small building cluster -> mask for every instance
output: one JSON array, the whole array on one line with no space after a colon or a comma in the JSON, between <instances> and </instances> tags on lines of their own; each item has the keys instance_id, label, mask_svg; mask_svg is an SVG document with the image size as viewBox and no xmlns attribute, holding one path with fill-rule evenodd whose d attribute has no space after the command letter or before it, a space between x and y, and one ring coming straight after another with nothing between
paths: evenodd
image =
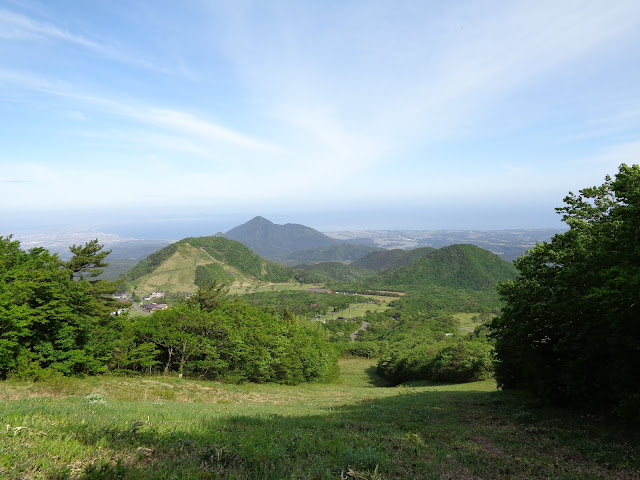
<instances>
[{"instance_id":1,"label":"small building cluster","mask_svg":"<svg viewBox=\"0 0 640 480\"><path fill-rule=\"evenodd\" d=\"M115 299L122 303L128 301L127 294L126 292L119 292L121 293L114 294L113 297Z\"/></svg>"},{"instance_id":2,"label":"small building cluster","mask_svg":"<svg viewBox=\"0 0 640 480\"><path fill-rule=\"evenodd\" d=\"M144 297L143 296L143 301L147 301L151 300L155 298L164 298L165 294L163 291L156 291L152 293Z\"/></svg>"},{"instance_id":3,"label":"small building cluster","mask_svg":"<svg viewBox=\"0 0 640 480\"><path fill-rule=\"evenodd\" d=\"M147 303L149 304L141 304L141 309L148 313L151 313L158 310L164 310L168 308L168 304L151 303Z\"/></svg>"}]
</instances>

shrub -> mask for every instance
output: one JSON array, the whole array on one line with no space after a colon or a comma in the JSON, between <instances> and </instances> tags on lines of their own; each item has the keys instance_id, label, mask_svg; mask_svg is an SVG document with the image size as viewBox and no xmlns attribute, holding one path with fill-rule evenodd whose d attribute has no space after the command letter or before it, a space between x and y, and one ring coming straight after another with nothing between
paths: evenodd
<instances>
[{"instance_id":1,"label":"shrub","mask_svg":"<svg viewBox=\"0 0 640 480\"><path fill-rule=\"evenodd\" d=\"M487 379L491 376L492 372L493 347L487 343L479 341L461 341L456 344L444 348L437 353L430 365L430 378L439 382L451 382L458 383L475 381Z\"/></svg>"}]
</instances>

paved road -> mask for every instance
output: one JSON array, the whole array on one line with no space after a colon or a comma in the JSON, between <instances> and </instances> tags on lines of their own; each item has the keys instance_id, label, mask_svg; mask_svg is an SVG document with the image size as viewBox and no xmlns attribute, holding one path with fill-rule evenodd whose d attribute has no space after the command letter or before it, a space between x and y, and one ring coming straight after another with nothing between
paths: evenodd
<instances>
[{"instance_id":1,"label":"paved road","mask_svg":"<svg viewBox=\"0 0 640 480\"><path fill-rule=\"evenodd\" d=\"M360 327L350 335L351 340L354 341L355 341L355 339L360 332L366 330L370 324L366 321L362 321L362 323Z\"/></svg>"},{"instance_id":2,"label":"paved road","mask_svg":"<svg viewBox=\"0 0 640 480\"><path fill-rule=\"evenodd\" d=\"M150 313L146 311L141 308L138 303L134 302L132 302L133 306L138 312L142 314L147 315Z\"/></svg>"}]
</instances>

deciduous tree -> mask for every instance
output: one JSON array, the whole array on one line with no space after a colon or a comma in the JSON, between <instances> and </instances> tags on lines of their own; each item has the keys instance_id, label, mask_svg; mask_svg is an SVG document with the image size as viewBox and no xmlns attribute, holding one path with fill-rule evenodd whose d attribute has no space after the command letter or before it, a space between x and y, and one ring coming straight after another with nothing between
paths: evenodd
<instances>
[{"instance_id":1,"label":"deciduous tree","mask_svg":"<svg viewBox=\"0 0 640 480\"><path fill-rule=\"evenodd\" d=\"M615 179L608 177L602 185L581 190L578 195L571 193L564 199L566 205L557 209L570 229L565 233L556 235L551 241L538 245L515 262L520 275L514 280L501 284L498 291L505 303L502 314L491 322L498 360L496 376L500 386L527 388L544 399L578 405L616 406L635 402L640 408L640 166L621 165Z\"/></svg>"}]
</instances>

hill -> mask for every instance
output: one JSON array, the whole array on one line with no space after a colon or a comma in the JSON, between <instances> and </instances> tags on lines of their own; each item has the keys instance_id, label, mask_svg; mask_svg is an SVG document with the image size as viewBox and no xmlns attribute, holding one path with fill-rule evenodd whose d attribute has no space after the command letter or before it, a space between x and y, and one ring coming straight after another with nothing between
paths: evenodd
<instances>
[{"instance_id":1,"label":"hill","mask_svg":"<svg viewBox=\"0 0 640 480\"><path fill-rule=\"evenodd\" d=\"M489 290L493 291L498 282L508 280L516 276L516 271L513 265L503 260L495 254L474 245L451 245L427 253L419 258L409 265L395 269L382 272L367 279L367 283L376 288L407 290L423 289L428 286L433 286L478 291Z\"/></svg>"},{"instance_id":2,"label":"hill","mask_svg":"<svg viewBox=\"0 0 640 480\"><path fill-rule=\"evenodd\" d=\"M293 224L277 225L262 217L258 216L251 220L226 232L225 237L239 242L265 258L273 260L283 259L296 251L341 244L339 240L333 239L314 229L303 225Z\"/></svg>"},{"instance_id":3,"label":"hill","mask_svg":"<svg viewBox=\"0 0 640 480\"><path fill-rule=\"evenodd\" d=\"M296 275L295 269L267 261L240 243L223 237L215 236L206 237L190 237L174 243L150 255L139 263L127 273L126 277L129 287L139 292L150 292L156 290L162 290L166 292L192 292L199 285L206 281L217 280L226 284L254 284L260 282L287 282L293 280Z\"/></svg>"},{"instance_id":4,"label":"hill","mask_svg":"<svg viewBox=\"0 0 640 480\"><path fill-rule=\"evenodd\" d=\"M397 268L410 265L419 258L435 250L434 248L428 247L422 247L410 250L399 249L374 251L358 259L351 264L356 267L374 271L379 271Z\"/></svg>"}]
</instances>

